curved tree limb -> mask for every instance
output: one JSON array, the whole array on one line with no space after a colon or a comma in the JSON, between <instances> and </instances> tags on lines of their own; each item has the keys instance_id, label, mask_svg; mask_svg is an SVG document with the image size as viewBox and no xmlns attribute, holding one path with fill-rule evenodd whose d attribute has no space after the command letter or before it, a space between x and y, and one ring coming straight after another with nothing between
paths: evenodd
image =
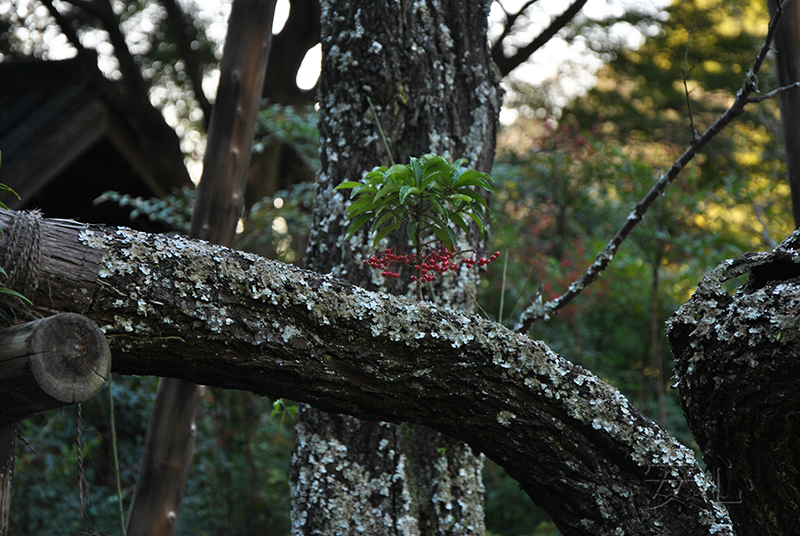
<instances>
[{"instance_id":1,"label":"curved tree limb","mask_svg":"<svg viewBox=\"0 0 800 536\"><path fill-rule=\"evenodd\" d=\"M721 131L737 117L742 114L746 105L759 102L767 98L795 88L799 84L794 84L774 90L764 95L758 95L758 80L757 75L769 51L783 8L790 0L783 0L781 7L770 22L767 36L743 82L742 86L736 94L734 102L722 115L699 136L693 135L693 141L685 151L676 159L666 173L661 174L651 189L635 206L624 223L604 248L597 255L594 262L589 266L584 274L571 284L565 293L544 304L539 297L523 312L514 330L525 334L536 320L545 319L567 305L588 286L597 280L613 259L620 246L638 224L659 196L663 194L669 184L674 181L690 161Z\"/></svg>"},{"instance_id":2,"label":"curved tree limb","mask_svg":"<svg viewBox=\"0 0 800 536\"><path fill-rule=\"evenodd\" d=\"M94 320L104 331L112 348L113 372L177 377L184 380L307 402L325 410L365 418L420 423L465 442L502 465L533 499L547 510L564 534L644 534L657 529L663 534L732 534L724 507L713 502L714 487L698 467L691 452L646 417L611 386L552 352L547 346L475 316L362 289L335 279L199 241L77 224L62 220L43 220L41 227L42 260L34 303L47 309L79 312ZM13 266L29 269L31 264L18 259L24 243L12 251ZM10 226L14 213L0 211L0 225Z\"/></svg>"}]
</instances>

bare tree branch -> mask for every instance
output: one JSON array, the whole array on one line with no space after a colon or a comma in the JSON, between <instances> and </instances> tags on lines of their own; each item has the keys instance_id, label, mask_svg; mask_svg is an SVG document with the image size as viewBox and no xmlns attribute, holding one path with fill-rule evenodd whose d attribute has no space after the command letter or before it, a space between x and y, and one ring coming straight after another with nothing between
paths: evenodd
<instances>
[{"instance_id":1,"label":"bare tree branch","mask_svg":"<svg viewBox=\"0 0 800 536\"><path fill-rule=\"evenodd\" d=\"M773 98L781 94L796 88L800 87L800 81L784 86L775 89L762 95L750 98L748 102L751 103L758 103L768 99Z\"/></svg>"},{"instance_id":2,"label":"bare tree branch","mask_svg":"<svg viewBox=\"0 0 800 536\"><path fill-rule=\"evenodd\" d=\"M493 47L492 52L492 56L503 76L507 75L515 68L526 61L534 52L540 48L547 42L560 30L569 23L585 4L587 0L576 0L566 11L557 17L551 22L550 26L546 29L529 44L521 48L512 56L507 58L504 54L502 44L502 39L498 40ZM514 18L520 14L518 13Z\"/></svg>"},{"instance_id":3,"label":"bare tree branch","mask_svg":"<svg viewBox=\"0 0 800 536\"><path fill-rule=\"evenodd\" d=\"M516 13L510 14L498 1L498 3L506 16L506 22L504 26L503 31L498 38L495 46L502 46L502 40L509 35L513 26L521 14L529 7L539 0L528 0Z\"/></svg>"},{"instance_id":4,"label":"bare tree branch","mask_svg":"<svg viewBox=\"0 0 800 536\"><path fill-rule=\"evenodd\" d=\"M182 9L175 0L159 0L167 11L168 23L173 35L176 40L188 74L192 84L195 98L203 111L206 130L208 130L211 116L211 104L208 100L202 88L203 72L198 53L192 49L191 42L185 30L192 23L187 20Z\"/></svg>"},{"instance_id":5,"label":"bare tree branch","mask_svg":"<svg viewBox=\"0 0 800 536\"><path fill-rule=\"evenodd\" d=\"M97 53L93 49L89 49L83 46L77 33L73 27L71 21L55 7L51 0L42 0L42 2L48 10L72 46L76 48L78 55L87 72L91 73L94 78L96 83L107 83L107 81L100 71L97 65Z\"/></svg>"},{"instance_id":6,"label":"bare tree branch","mask_svg":"<svg viewBox=\"0 0 800 536\"><path fill-rule=\"evenodd\" d=\"M693 116L691 105L690 92L688 88L688 78L696 65L693 65L687 72L688 56L691 39L691 28L688 32L688 36L683 67L682 69L685 94L690 122L690 128L693 143L697 141L698 135L697 131L694 125Z\"/></svg>"},{"instance_id":7,"label":"bare tree branch","mask_svg":"<svg viewBox=\"0 0 800 536\"><path fill-rule=\"evenodd\" d=\"M683 169L700 151L704 146L737 117L742 114L747 104L755 103L793 88L796 84L777 89L762 96L750 96L758 91L758 82L757 75L769 51L783 8L790 0L784 0L782 6L770 22L765 40L735 97L734 103L710 126L699 137L694 140L679 158L675 160L667 172L660 175L652 188L635 206L624 223L614 236L597 255L594 261L582 276L572 283L564 294L546 303L537 298L522 314L514 330L521 333L527 332L535 321L542 319L546 319L569 303L587 287L599 278L601 274L613 259L620 246L638 224L655 201L678 176Z\"/></svg>"}]
</instances>

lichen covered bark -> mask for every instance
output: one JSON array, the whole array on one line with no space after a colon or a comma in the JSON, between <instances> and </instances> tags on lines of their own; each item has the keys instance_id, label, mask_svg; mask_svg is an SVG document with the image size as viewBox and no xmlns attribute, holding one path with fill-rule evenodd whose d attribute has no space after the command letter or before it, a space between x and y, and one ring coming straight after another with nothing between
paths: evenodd
<instances>
[{"instance_id":1,"label":"lichen covered bark","mask_svg":"<svg viewBox=\"0 0 800 536\"><path fill-rule=\"evenodd\" d=\"M466 157L472 166L486 171L491 167L500 94L486 39L486 2L424 1L370 2L356 1L322 1L322 34L323 60L320 87L321 170L318 179L313 231L309 241L307 265L318 272L332 274L365 287L406 295L412 288L405 273L402 283L389 285L361 262L373 252L366 231L342 242L347 195L332 189L345 180L356 180L377 165L390 163L374 115L379 119L395 162L408 163L408 157L434 152L450 159ZM293 502L293 534L349 534L369 528L369 534L483 534L481 460L465 447L427 430L373 423L357 424L356 419L323 415L310 407L301 412L294 458ZM465 269L460 275L450 274L436 285L436 301L470 311L472 307L470 295L477 278ZM479 249L483 242L477 232L471 237L462 237L462 247ZM365 448L362 437L372 437L372 443L393 446L386 449ZM317 472L320 458L333 461Z\"/></svg>"},{"instance_id":2,"label":"lichen covered bark","mask_svg":"<svg viewBox=\"0 0 800 536\"><path fill-rule=\"evenodd\" d=\"M800 340L800 235L796 232L772 252L746 255L726 262L705 275L693 296L668 322L668 335L676 361L676 383L690 428L702 450L707 467L719 487L720 498L726 504L738 534L789 534L797 531L797 513L800 506L800 474L798 425L800 421L800 363L797 350ZM724 283L748 273L747 282L732 295L725 287Z\"/></svg>"},{"instance_id":3,"label":"lichen covered bark","mask_svg":"<svg viewBox=\"0 0 800 536\"><path fill-rule=\"evenodd\" d=\"M716 488L697 466L691 452L640 413L619 392L585 370L561 358L544 345L494 323L451 309L368 291L332 278L199 241L45 220L42 226L42 256L34 302L40 311L55 308L81 313L94 320L104 331L112 350L112 370L117 373L170 376L201 384L239 389L306 402L331 413L345 413L365 419L422 424L464 442L501 464L532 498L547 509L563 534L732 534L724 507L714 502ZM435 502L454 510L465 498L434 490ZM0 226L10 223L6 213L0 212ZM0 240L0 256L6 242Z\"/></svg>"}]
</instances>

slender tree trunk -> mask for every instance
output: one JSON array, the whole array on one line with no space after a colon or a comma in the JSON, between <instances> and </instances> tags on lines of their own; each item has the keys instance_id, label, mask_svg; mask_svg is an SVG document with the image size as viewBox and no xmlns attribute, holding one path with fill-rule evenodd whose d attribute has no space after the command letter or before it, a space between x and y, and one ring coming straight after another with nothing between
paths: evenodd
<instances>
[{"instance_id":1,"label":"slender tree trunk","mask_svg":"<svg viewBox=\"0 0 800 536\"><path fill-rule=\"evenodd\" d=\"M800 89L795 89L781 94L779 98L786 156L787 175L790 185L794 219L796 227L800 227ZM777 52L776 61L779 85L784 86L800 81L800 2L790 1L787 5L779 23L773 46ZM775 15L779 0L768 0L771 16Z\"/></svg>"},{"instance_id":2,"label":"slender tree trunk","mask_svg":"<svg viewBox=\"0 0 800 536\"><path fill-rule=\"evenodd\" d=\"M494 156L496 123L500 105L499 81L493 71L486 35L487 2L446 0L410 1L323 0L322 5L323 62L320 83L321 168L318 180L314 224L308 251L308 267L323 274L329 272L362 286L411 295L413 288L405 278L390 288L360 262L372 253L366 231L346 243L341 242L345 221L346 196L332 189L343 180L356 180L376 165L391 163L367 99L371 99L396 163L407 163L409 157L435 152L451 159L466 157L472 167L489 171ZM308 534L483 534L482 460L465 445L420 426L370 423L305 407L299 413L296 450L293 458L292 495L293 535ZM437 285L435 301L471 311L475 279L448 277ZM462 239L462 247L482 247L478 232Z\"/></svg>"},{"instance_id":3,"label":"slender tree trunk","mask_svg":"<svg viewBox=\"0 0 800 536\"><path fill-rule=\"evenodd\" d=\"M232 242L243 205L247 168L272 34L271 25L274 14L275 0L234 0L222 62L220 84L216 103L213 109L204 169L192 218L190 236L229 246ZM202 386L178 379L164 378L160 382L146 440L140 472L125 528L128 536L170 535L175 533L194 448L195 432L195 416L202 398Z\"/></svg>"}]
</instances>

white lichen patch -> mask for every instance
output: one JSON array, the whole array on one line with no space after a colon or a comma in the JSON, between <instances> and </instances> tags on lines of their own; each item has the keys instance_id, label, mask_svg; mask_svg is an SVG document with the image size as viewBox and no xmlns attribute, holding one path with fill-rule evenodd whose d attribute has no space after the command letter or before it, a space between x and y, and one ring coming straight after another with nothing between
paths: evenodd
<instances>
[{"instance_id":1,"label":"white lichen patch","mask_svg":"<svg viewBox=\"0 0 800 536\"><path fill-rule=\"evenodd\" d=\"M501 425L506 426L510 426L511 422L516 419L516 415L512 412L505 410L501 410L497 416L497 420Z\"/></svg>"},{"instance_id":2,"label":"white lichen patch","mask_svg":"<svg viewBox=\"0 0 800 536\"><path fill-rule=\"evenodd\" d=\"M298 329L291 325L288 325L283 328L281 335L284 342L289 342L295 337L302 336L302 333Z\"/></svg>"}]
</instances>

